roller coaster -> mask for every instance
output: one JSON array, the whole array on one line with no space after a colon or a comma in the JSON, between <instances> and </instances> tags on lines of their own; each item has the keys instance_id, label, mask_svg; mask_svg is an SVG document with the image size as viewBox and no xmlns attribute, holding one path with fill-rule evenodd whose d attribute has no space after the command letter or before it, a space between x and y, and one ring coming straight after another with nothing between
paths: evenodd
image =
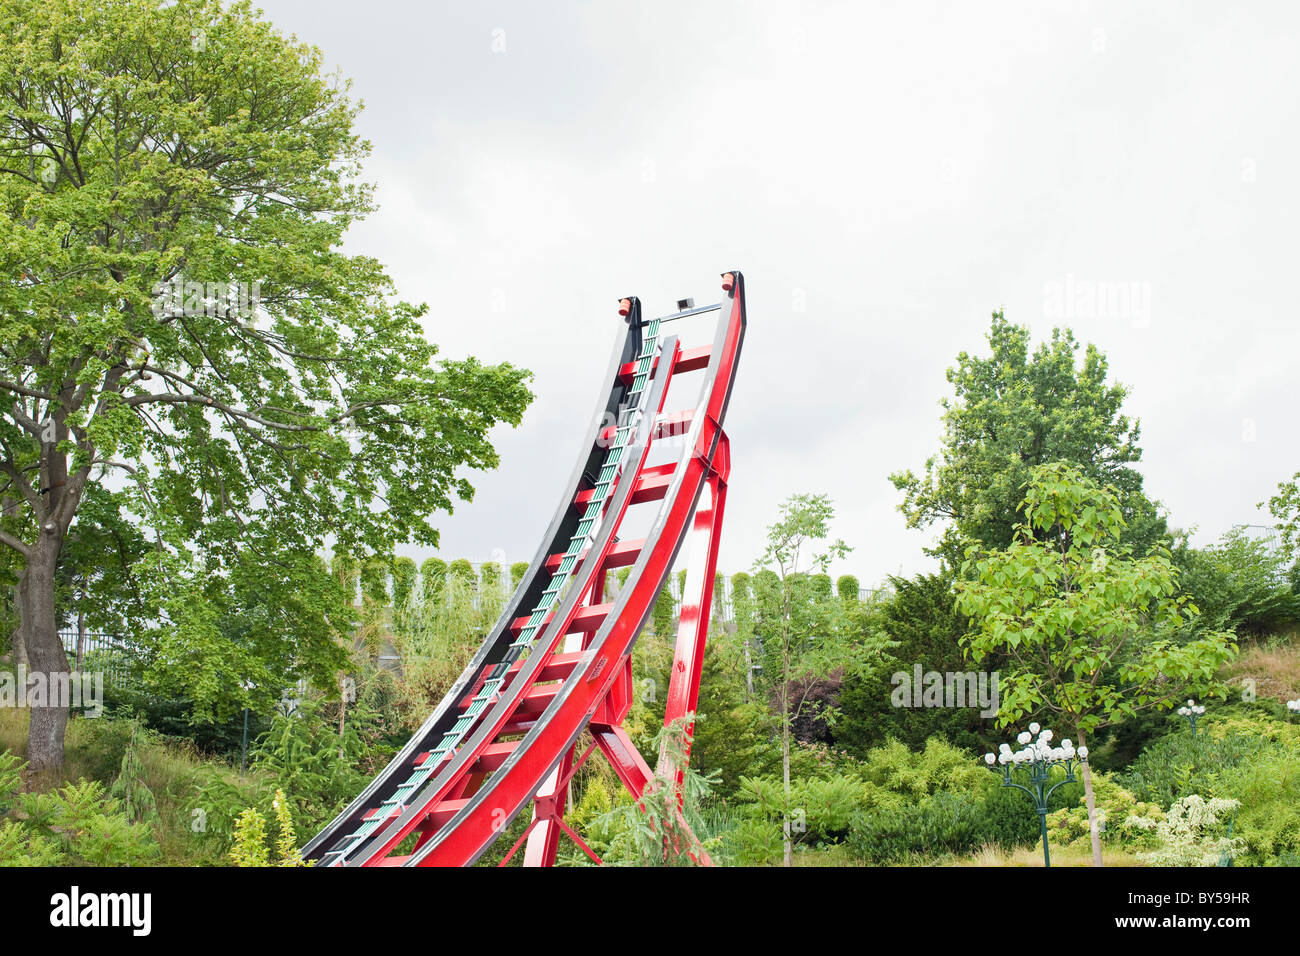
<instances>
[{"instance_id":1,"label":"roller coaster","mask_svg":"<svg viewBox=\"0 0 1300 956\"><path fill-rule=\"evenodd\" d=\"M722 274L723 301L699 308L682 299L673 313L646 320L636 296L618 300L625 327L608 365L604 388L573 471L540 547L501 615L454 685L407 744L359 795L302 850L316 866L464 866L476 863L531 803L531 821L501 862L508 863L525 842L523 864L553 866L562 832L598 864L600 860L564 820L569 780L596 749L601 752L632 796L639 801L655 775L621 725L632 704L632 650L684 544L690 547L664 718L665 727L680 721L687 728L686 759L711 611L716 561L730 469L730 444L723 427L746 327L744 278L735 270ZM670 331L672 322L717 313L712 342L685 348ZM696 402L674 412L665 411L670 387L703 372ZM644 537L619 536L632 508L658 505ZM680 452L659 464L648 463L655 444ZM617 592L609 598L608 575L619 568L629 569ZM679 757L666 770L680 782L687 767ZM591 743L578 753L585 730Z\"/></svg>"}]
</instances>

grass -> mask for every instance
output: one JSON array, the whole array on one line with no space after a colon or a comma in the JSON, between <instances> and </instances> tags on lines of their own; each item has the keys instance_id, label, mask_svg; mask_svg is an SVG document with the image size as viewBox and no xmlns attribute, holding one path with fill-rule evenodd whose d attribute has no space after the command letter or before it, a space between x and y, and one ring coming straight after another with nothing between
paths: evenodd
<instances>
[{"instance_id":1,"label":"grass","mask_svg":"<svg viewBox=\"0 0 1300 956\"><path fill-rule=\"evenodd\" d=\"M209 827L208 822L258 803L271 784L253 771L241 776L236 768L198 753L190 741L148 733L137 739L137 750L142 768L142 779L154 794L158 815L153 825L154 837L162 851L158 864L187 866L228 865L224 835L217 826ZM131 734L131 722L106 718L75 718L69 722L65 742L65 765L58 773L25 774L25 790L44 793L84 779L98 780L108 789L117 778ZM0 708L0 752L7 750L20 757L26 758L27 711L13 708Z\"/></svg>"},{"instance_id":2,"label":"grass","mask_svg":"<svg viewBox=\"0 0 1300 956\"><path fill-rule=\"evenodd\" d=\"M992 846L987 846L971 855L952 860L949 865L965 867L1044 867L1041 847L1025 847L1008 850ZM1052 866L1064 866L1081 867L1092 865L1092 855L1089 849L1053 847L1050 851ZM1133 855L1122 850L1103 847L1102 857L1104 867L1139 867L1145 865Z\"/></svg>"},{"instance_id":3,"label":"grass","mask_svg":"<svg viewBox=\"0 0 1300 956\"><path fill-rule=\"evenodd\" d=\"M907 860L902 866L1005 867L1043 867L1042 848L1025 847L1008 850L993 846L987 846L972 854L964 856L916 856ZM850 855L843 845L796 851L792 862L795 867L829 868L834 867L859 867L864 865ZM1084 867L1092 865L1091 851L1087 849L1051 847L1052 866ZM1103 846L1103 865L1107 867L1140 867L1146 865L1131 853Z\"/></svg>"},{"instance_id":4,"label":"grass","mask_svg":"<svg viewBox=\"0 0 1300 956\"><path fill-rule=\"evenodd\" d=\"M1283 643L1280 639L1255 643L1243 649L1236 659L1225 669L1225 677L1235 685L1248 678L1255 682L1255 692L1259 698L1268 698L1283 702L1300 697L1300 642Z\"/></svg>"}]
</instances>

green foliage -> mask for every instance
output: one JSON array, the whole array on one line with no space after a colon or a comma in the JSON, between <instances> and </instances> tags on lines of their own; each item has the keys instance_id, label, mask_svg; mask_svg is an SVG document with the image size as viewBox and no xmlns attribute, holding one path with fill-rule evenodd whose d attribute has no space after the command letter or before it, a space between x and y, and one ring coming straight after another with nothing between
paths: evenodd
<instances>
[{"instance_id":1,"label":"green foliage","mask_svg":"<svg viewBox=\"0 0 1300 956\"><path fill-rule=\"evenodd\" d=\"M1189 795L1178 800L1171 808L1168 815L1155 818L1135 814L1127 820L1130 827L1154 832L1157 848L1138 856L1156 866L1192 866L1201 867L1219 865L1222 860L1230 859L1241 851L1244 841L1239 838L1228 837L1224 832L1228 818L1240 806L1237 800L1213 798L1208 801L1198 795Z\"/></svg>"},{"instance_id":2,"label":"green foliage","mask_svg":"<svg viewBox=\"0 0 1300 956\"><path fill-rule=\"evenodd\" d=\"M971 755L940 738L935 737L926 741L924 749L917 753L898 740L889 740L884 745L870 751L862 765L863 777L870 786L866 799L874 805L899 805L941 792L981 791L988 783L991 776Z\"/></svg>"},{"instance_id":3,"label":"green foliage","mask_svg":"<svg viewBox=\"0 0 1300 956\"><path fill-rule=\"evenodd\" d=\"M1077 737L1146 708L1168 708L1191 691L1198 697L1215 687L1216 673L1236 649L1229 634L1212 632L1183 643L1173 638L1195 615L1195 608L1176 596L1175 572L1166 553L1159 549L1146 557L1135 559L1119 540L1125 517L1114 489L1100 488L1071 464L1058 462L1033 469L1023 505L1025 519L1010 547L978 557L973 549L963 571L970 579L956 581L959 611L973 618L973 630L963 638L977 662L992 653L1009 653L1012 659L1002 679L999 721L1004 725L1044 708L1060 716Z\"/></svg>"},{"instance_id":4,"label":"green foliage","mask_svg":"<svg viewBox=\"0 0 1300 956\"><path fill-rule=\"evenodd\" d=\"M393 282L374 258L347 252L346 230L374 210L372 186L358 179L369 147L354 129L359 108L345 79L325 71L321 52L277 31L246 1L11 0L0 6L0 75L21 80L0 87L0 265L11 280L0 285L0 458L8 474L42 475L43 488L16 485L4 538L23 559L53 560L80 507L115 490L124 521L146 530L148 557L132 565L148 623L136 636L152 653L149 675L158 693L190 691L197 713L218 717L241 707L240 683L277 688L305 673L324 684L339 667L338 642L351 623L312 581L316 555L331 539L349 554L389 553L398 541L437 545L435 516L474 494L465 472L499 464L490 436L499 423L517 425L531 398L524 369L441 357L421 324L426 306L397 301ZM43 587L32 599L51 607L54 594ZM47 628L39 635L44 649L57 639Z\"/></svg>"},{"instance_id":5,"label":"green foliage","mask_svg":"<svg viewBox=\"0 0 1300 956\"><path fill-rule=\"evenodd\" d=\"M1230 630L1241 636L1255 636L1286 631L1300 625L1300 595L1290 578L1288 564L1281 551L1273 551L1264 540L1250 536L1243 525L1229 531L1214 545L1201 549L1192 548L1184 538L1172 552L1172 560L1179 569L1179 585L1200 611L1191 631L1197 634L1212 630Z\"/></svg>"},{"instance_id":6,"label":"green foliage","mask_svg":"<svg viewBox=\"0 0 1300 956\"><path fill-rule=\"evenodd\" d=\"M402 670L396 690L399 699L397 704L411 730L423 720L432 706L439 702L468 663L499 612L501 599L475 601L476 584L472 571L466 577L463 567L447 573L438 592L431 596L428 589L394 617L391 639L402 660Z\"/></svg>"},{"instance_id":7,"label":"green foliage","mask_svg":"<svg viewBox=\"0 0 1300 956\"><path fill-rule=\"evenodd\" d=\"M256 807L249 807L242 811L236 824L234 840L229 856L236 867L263 867L271 865L271 851L267 844L267 820ZM276 789L272 804L276 822L275 854L277 867L298 867L306 865L297 847L295 830L287 799L282 789Z\"/></svg>"},{"instance_id":8,"label":"green foliage","mask_svg":"<svg viewBox=\"0 0 1300 956\"><path fill-rule=\"evenodd\" d=\"M230 858L236 867L264 867L269 865L269 850L266 844L266 819L256 808L246 808L240 815L235 827L234 843L230 852Z\"/></svg>"},{"instance_id":9,"label":"green foliage","mask_svg":"<svg viewBox=\"0 0 1300 956\"><path fill-rule=\"evenodd\" d=\"M1276 744L1264 737L1251 734L1210 734L1204 726L1201 733L1194 737L1189 730L1165 736L1145 749L1118 779L1141 800L1153 802L1167 808L1184 796L1212 791L1219 774L1258 757L1265 752L1276 749Z\"/></svg>"},{"instance_id":10,"label":"green foliage","mask_svg":"<svg viewBox=\"0 0 1300 956\"><path fill-rule=\"evenodd\" d=\"M738 636L719 630L710 635L705 652L696 711L696 722L691 750L691 764L703 774L716 774L714 793L725 800L740 787L742 775L766 775L779 768L779 753L771 738L771 715L761 702L749 699L746 691L744 654Z\"/></svg>"},{"instance_id":11,"label":"green foliage","mask_svg":"<svg viewBox=\"0 0 1300 956\"><path fill-rule=\"evenodd\" d=\"M1164 811L1157 803L1141 800L1106 774L1093 771L1097 822L1103 843L1131 847L1144 845L1144 828L1148 829L1164 819ZM1067 805L1049 813L1047 817L1049 841L1057 846L1087 849L1091 841L1088 814L1083 795L1076 790L1062 799ZM1025 797L1027 807L1030 801Z\"/></svg>"},{"instance_id":12,"label":"green foliage","mask_svg":"<svg viewBox=\"0 0 1300 956\"><path fill-rule=\"evenodd\" d=\"M947 853L960 854L971 852L983 844L982 813L979 800L967 794L942 792L921 801L858 814L847 840L852 855L870 864L883 865L901 862L913 856Z\"/></svg>"},{"instance_id":13,"label":"green foliage","mask_svg":"<svg viewBox=\"0 0 1300 956\"><path fill-rule=\"evenodd\" d=\"M121 802L128 819L133 823L153 820L157 814L156 799L144 779L143 769L138 751L137 738L143 731L138 723L132 722L130 741L125 749L119 774L110 791L110 795Z\"/></svg>"},{"instance_id":14,"label":"green foliage","mask_svg":"<svg viewBox=\"0 0 1300 956\"><path fill-rule=\"evenodd\" d=\"M389 602L388 583L391 564L391 560L380 557L372 557L362 562L361 579L361 585L363 594L367 600L378 606L386 606Z\"/></svg>"},{"instance_id":15,"label":"green foliage","mask_svg":"<svg viewBox=\"0 0 1300 956\"><path fill-rule=\"evenodd\" d=\"M323 719L320 701L304 698L293 715L277 714L268 732L258 740L250 755L251 766L274 780L292 796L287 804L297 827L312 832L335 815L367 782L366 768L373 765L373 718L360 707L351 709L341 737L334 722Z\"/></svg>"},{"instance_id":16,"label":"green foliage","mask_svg":"<svg viewBox=\"0 0 1300 956\"><path fill-rule=\"evenodd\" d=\"M481 594L499 604L502 596L502 581L500 565L494 562L484 562L480 568Z\"/></svg>"},{"instance_id":17,"label":"green foliage","mask_svg":"<svg viewBox=\"0 0 1300 956\"><path fill-rule=\"evenodd\" d=\"M859 580L856 576L846 574L839 577L836 583L836 590L841 599L848 602L857 602L859 599L860 585Z\"/></svg>"},{"instance_id":18,"label":"green foliage","mask_svg":"<svg viewBox=\"0 0 1300 956\"><path fill-rule=\"evenodd\" d=\"M902 470L890 478L905 495L900 508L912 528L947 522L937 551L951 568L960 566L967 548L976 543L992 550L1008 547L1018 535L1018 504L1033 468L1046 462L1066 461L1095 483L1115 486L1124 525L1124 541L1143 554L1164 535L1164 522L1142 492L1142 476L1132 465L1140 460L1139 423L1121 412L1128 388L1107 383L1108 367L1104 354L1089 344L1080 367L1075 364L1079 346L1070 330L1058 329L1031 354L1029 328L1010 324L1000 310L994 313L988 339L991 353L987 358L962 352L946 375L955 390L955 399L944 399L944 438L940 453L926 462L923 476Z\"/></svg>"},{"instance_id":19,"label":"green foliage","mask_svg":"<svg viewBox=\"0 0 1300 956\"><path fill-rule=\"evenodd\" d=\"M442 592L447 573L447 563L441 559L434 556L425 560L421 566L421 577L423 598L427 603L438 600Z\"/></svg>"},{"instance_id":20,"label":"green foliage","mask_svg":"<svg viewBox=\"0 0 1300 956\"><path fill-rule=\"evenodd\" d=\"M132 823L120 803L107 795L97 780L68 784L56 792L24 794L21 798L25 826L45 848L57 847L62 865L96 866L128 866L145 864L157 858L159 851L148 823Z\"/></svg>"},{"instance_id":21,"label":"green foliage","mask_svg":"<svg viewBox=\"0 0 1300 956\"><path fill-rule=\"evenodd\" d=\"M1300 560L1300 472L1297 472L1292 478L1279 484L1278 493L1269 499L1267 503L1271 513L1278 522L1278 528L1284 549L1293 561Z\"/></svg>"},{"instance_id":22,"label":"green foliage","mask_svg":"<svg viewBox=\"0 0 1300 956\"><path fill-rule=\"evenodd\" d=\"M477 590L477 578L472 565L467 559L456 559L449 564L447 570L448 579L455 579L467 589L467 593L474 594Z\"/></svg>"},{"instance_id":23,"label":"green foliage","mask_svg":"<svg viewBox=\"0 0 1300 956\"><path fill-rule=\"evenodd\" d=\"M687 740L686 719L680 718L662 729L653 744L666 758L636 803L618 806L597 819L599 825L612 828L618 835L611 843L606 863L618 865L663 866L696 866L718 849L720 842L710 831L701 809L712 791L713 779L687 766L680 787L675 784L673 768L684 765Z\"/></svg>"},{"instance_id":24,"label":"green foliage","mask_svg":"<svg viewBox=\"0 0 1300 956\"><path fill-rule=\"evenodd\" d=\"M517 588L529 568L529 563L520 561L513 563L510 568L511 580L511 588Z\"/></svg>"},{"instance_id":25,"label":"green foliage","mask_svg":"<svg viewBox=\"0 0 1300 956\"><path fill-rule=\"evenodd\" d=\"M889 593L880 596L879 603L871 606L875 614L867 625L891 643L888 660L875 673L857 674L846 679L839 697L843 715L834 728L836 744L860 757L892 736L914 750L922 748L929 737L937 735L970 750L987 750L993 739L993 718L980 717L979 708L912 708L892 706L892 671L902 671L911 679L914 665L921 664L923 671L959 674L972 666L959 641L967 629L967 618L958 612L949 571L906 579L894 577L889 579ZM1000 671L1003 655L991 654L984 664L984 670Z\"/></svg>"},{"instance_id":26,"label":"green foliage","mask_svg":"<svg viewBox=\"0 0 1300 956\"><path fill-rule=\"evenodd\" d=\"M413 559L403 556L396 556L392 564L392 577L393 607L400 609L406 607L411 601L413 594L417 568Z\"/></svg>"},{"instance_id":27,"label":"green foliage","mask_svg":"<svg viewBox=\"0 0 1300 956\"><path fill-rule=\"evenodd\" d=\"M673 634L675 624L674 601L666 583L657 596L652 611L652 621L656 635L663 637Z\"/></svg>"}]
</instances>

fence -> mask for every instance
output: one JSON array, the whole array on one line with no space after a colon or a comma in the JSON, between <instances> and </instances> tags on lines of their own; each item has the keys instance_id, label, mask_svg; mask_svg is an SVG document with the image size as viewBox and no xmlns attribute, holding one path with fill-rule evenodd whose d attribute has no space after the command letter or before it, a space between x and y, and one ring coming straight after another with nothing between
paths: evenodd
<instances>
[{"instance_id":1,"label":"fence","mask_svg":"<svg viewBox=\"0 0 1300 956\"><path fill-rule=\"evenodd\" d=\"M95 631L80 632L74 629L59 631L71 668L85 672L98 672L103 674L105 686L120 686L129 678L135 650L130 644L116 635Z\"/></svg>"}]
</instances>

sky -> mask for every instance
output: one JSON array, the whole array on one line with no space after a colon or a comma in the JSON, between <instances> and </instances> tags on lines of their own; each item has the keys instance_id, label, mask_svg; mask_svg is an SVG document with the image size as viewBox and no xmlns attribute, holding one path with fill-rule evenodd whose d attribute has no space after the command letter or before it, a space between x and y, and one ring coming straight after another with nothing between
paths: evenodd
<instances>
[{"instance_id":1,"label":"sky","mask_svg":"<svg viewBox=\"0 0 1300 956\"><path fill-rule=\"evenodd\" d=\"M666 2L647 4L265 0L259 5L278 28L320 48L365 104L357 129L374 146L364 176L376 185L379 210L349 233L347 249L385 262L403 299L430 304L425 327L446 354L529 367L536 397L519 428L498 430L499 470L470 476L478 494L439 522L443 557L531 560L575 461L619 327L616 299L634 293L654 315L672 311L675 300L718 301L718 273L736 267L746 274L750 325L727 422L734 455L719 570L749 570L783 499L796 492L827 493L836 505L833 532L855 549L833 572L858 574L864 585L933 567L924 552L938 531L907 529L890 473L922 466L939 448L946 372L961 351L983 350L991 312L999 308L1041 340L1060 324L1107 354L1112 377L1132 389L1124 411L1140 420L1146 491L1203 545L1238 523L1269 523L1257 505L1300 468L1296 394L1300 347L1296 286L1300 197L1300 6L1284 3Z\"/></svg>"}]
</instances>

